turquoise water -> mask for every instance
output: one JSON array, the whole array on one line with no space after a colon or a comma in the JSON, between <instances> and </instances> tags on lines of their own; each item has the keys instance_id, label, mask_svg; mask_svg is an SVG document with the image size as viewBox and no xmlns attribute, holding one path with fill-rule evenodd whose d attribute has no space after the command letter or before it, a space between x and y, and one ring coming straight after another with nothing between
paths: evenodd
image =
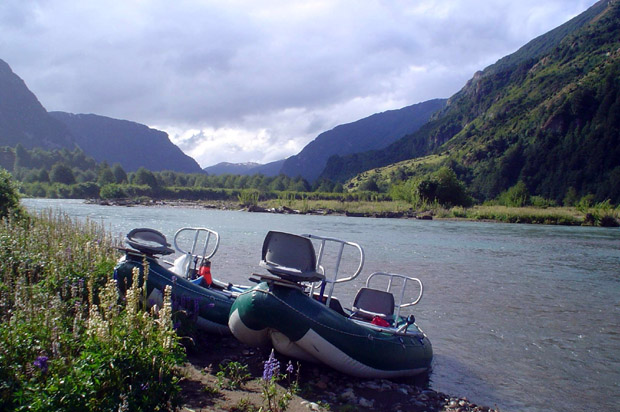
<instances>
[{"instance_id":1,"label":"turquoise water","mask_svg":"<svg viewBox=\"0 0 620 412\"><path fill-rule=\"evenodd\" d=\"M75 217L103 223L110 232L121 237L134 227L150 227L160 230L171 240L177 229L184 226L205 226L219 231L222 245L213 260L213 276L237 283L247 283L249 273L262 271L258 266L262 241L268 229L337 237L362 244L366 254L366 264L359 278L335 292L348 307L358 287L368 274L379 270L410 275L422 279L425 288L423 300L415 307L416 322L429 336L435 352L431 388L458 396L465 396L475 403L498 407L503 411L573 411L616 410L620 389L620 229L518 225L471 222L401 220L323 216L278 215L201 209L152 207L111 207L85 204L74 200L23 199L23 204L31 210L60 209Z\"/></svg>"}]
</instances>

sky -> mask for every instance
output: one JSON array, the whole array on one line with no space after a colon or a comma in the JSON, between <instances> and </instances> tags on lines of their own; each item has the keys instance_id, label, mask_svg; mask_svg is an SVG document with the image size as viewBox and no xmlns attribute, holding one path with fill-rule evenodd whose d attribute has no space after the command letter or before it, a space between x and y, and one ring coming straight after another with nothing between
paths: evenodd
<instances>
[{"instance_id":1,"label":"sky","mask_svg":"<svg viewBox=\"0 0 620 412\"><path fill-rule=\"evenodd\" d=\"M11 66L48 111L90 113L138 122L169 133L170 140L204 167L223 162L241 163L248 162L266 163L294 155L323 131L378 113L436 98L446 98L457 92L473 74L592 6L596 0L230 0L0 0L0 57Z\"/></svg>"}]
</instances>

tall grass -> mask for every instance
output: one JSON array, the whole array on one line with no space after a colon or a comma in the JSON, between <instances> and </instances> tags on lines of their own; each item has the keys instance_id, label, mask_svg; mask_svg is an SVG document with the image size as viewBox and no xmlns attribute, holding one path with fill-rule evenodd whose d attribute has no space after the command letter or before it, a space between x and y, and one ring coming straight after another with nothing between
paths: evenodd
<instances>
[{"instance_id":1,"label":"tall grass","mask_svg":"<svg viewBox=\"0 0 620 412\"><path fill-rule=\"evenodd\" d=\"M583 219L575 209L554 207L547 208L525 207L513 207L494 205L492 206L477 206L470 208L465 208L457 207L437 213L439 217L449 218L451 217L475 220L488 220L511 223L547 224L556 225L582 225Z\"/></svg>"},{"instance_id":2,"label":"tall grass","mask_svg":"<svg viewBox=\"0 0 620 412\"><path fill-rule=\"evenodd\" d=\"M182 358L182 350L173 331L169 314L165 306L158 314L139 311L142 292L137 285L127 293L125 301L120 301L115 282L111 277L115 263L114 242L98 225L74 221L64 214L47 212L38 216L15 220L5 219L0 222L0 384L0 411L107 410L166 410L178 404L178 374L174 367Z\"/></svg>"}]
</instances>

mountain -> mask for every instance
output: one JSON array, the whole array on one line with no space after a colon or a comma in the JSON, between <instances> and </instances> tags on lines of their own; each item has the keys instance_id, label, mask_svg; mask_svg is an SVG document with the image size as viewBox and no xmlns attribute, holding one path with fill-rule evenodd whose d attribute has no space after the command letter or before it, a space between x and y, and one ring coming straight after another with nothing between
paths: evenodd
<instances>
[{"instance_id":1,"label":"mountain","mask_svg":"<svg viewBox=\"0 0 620 412\"><path fill-rule=\"evenodd\" d=\"M204 171L211 175L221 175L225 174L238 175L250 175L261 174L265 176L276 176L280 173L284 160L280 160L265 164L261 164L252 162L244 163L234 163L222 162L215 165L204 168Z\"/></svg>"},{"instance_id":2,"label":"mountain","mask_svg":"<svg viewBox=\"0 0 620 412\"><path fill-rule=\"evenodd\" d=\"M13 147L20 143L26 148L41 147L47 149L72 148L76 145L73 138L66 126L49 116L46 110L31 91L27 87L22 79L15 74L7 63L0 59L0 146L9 146Z\"/></svg>"},{"instance_id":3,"label":"mountain","mask_svg":"<svg viewBox=\"0 0 620 412\"><path fill-rule=\"evenodd\" d=\"M260 165L252 169L248 170L247 174L252 175L257 174L261 174L270 177L279 175L285 162L285 158L280 160L271 162L266 164Z\"/></svg>"},{"instance_id":4,"label":"mountain","mask_svg":"<svg viewBox=\"0 0 620 412\"><path fill-rule=\"evenodd\" d=\"M343 155L383 148L398 139L417 130L428 121L431 115L445 106L446 99L436 99L395 110L378 113L354 122L337 126L333 129L320 134L297 154L286 159L280 172L292 177L301 176L310 182L317 179L323 170L330 156L335 155Z\"/></svg>"},{"instance_id":5,"label":"mountain","mask_svg":"<svg viewBox=\"0 0 620 412\"><path fill-rule=\"evenodd\" d=\"M105 161L111 164L118 162L127 171L135 171L141 167L154 171L169 170L188 173L201 173L202 170L196 161L182 152L179 148L170 141L167 133L146 126L141 124L125 120L120 120L93 114L74 114L62 112L49 112L52 117L66 125L83 151L99 162Z\"/></svg>"},{"instance_id":6,"label":"mountain","mask_svg":"<svg viewBox=\"0 0 620 412\"><path fill-rule=\"evenodd\" d=\"M225 174L238 175L245 175L247 171L252 169L261 165L261 164L252 162L244 163L236 163L222 162L215 165L203 168L203 171L207 172L210 175L221 175Z\"/></svg>"},{"instance_id":7,"label":"mountain","mask_svg":"<svg viewBox=\"0 0 620 412\"><path fill-rule=\"evenodd\" d=\"M437 163L450 165L467 184L478 199L489 199L521 180L533 194L559 200L572 188L581 196L592 192L600 201L609 198L617 203L620 199L620 100L618 92L620 72L620 3L616 0L603 0L563 25L533 40L511 55L505 57L475 75L460 91L450 98L446 106L416 132L406 136L384 149L347 156L334 156L329 161L321 177L342 181L366 170L432 154L441 156L444 161Z\"/></svg>"}]
</instances>

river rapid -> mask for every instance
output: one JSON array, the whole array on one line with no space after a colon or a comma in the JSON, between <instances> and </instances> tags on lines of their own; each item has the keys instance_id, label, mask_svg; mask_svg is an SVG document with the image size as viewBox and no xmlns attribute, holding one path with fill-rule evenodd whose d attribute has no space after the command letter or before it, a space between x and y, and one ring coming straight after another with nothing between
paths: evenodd
<instances>
[{"instance_id":1,"label":"river rapid","mask_svg":"<svg viewBox=\"0 0 620 412\"><path fill-rule=\"evenodd\" d=\"M86 204L79 200L23 199L22 203L30 212L48 209L61 210L73 217L102 223L110 233L121 238L133 227L149 227L162 231L171 241L177 229L188 226L210 227L220 233L221 245L212 265L213 276L222 280L245 284L250 273L264 271L258 266L263 238L270 229L335 237L358 243L364 247L366 261L362 274L354 281L337 286L335 294L349 308L354 295L370 273L378 270L419 277L424 284L424 298L413 309L418 324L431 339L435 355L429 383L432 389L457 396L464 396L474 403L498 407L503 411L594 411L617 410L620 397L620 230L605 228L541 226L496 223L359 218L339 216L283 215L191 208L149 207L113 207Z\"/></svg>"}]
</instances>

